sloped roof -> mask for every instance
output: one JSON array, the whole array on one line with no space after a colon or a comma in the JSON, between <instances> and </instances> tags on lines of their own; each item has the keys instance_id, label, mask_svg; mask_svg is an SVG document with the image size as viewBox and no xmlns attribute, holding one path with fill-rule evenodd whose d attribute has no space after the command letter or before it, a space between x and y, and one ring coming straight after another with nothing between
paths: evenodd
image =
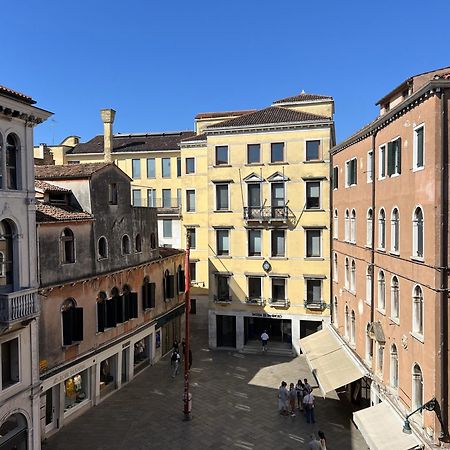
<instances>
[{"instance_id":1,"label":"sloped roof","mask_svg":"<svg viewBox=\"0 0 450 450\"><path fill-rule=\"evenodd\" d=\"M30 97L22 93L11 89L4 86L0 85L0 94L1 94L31 105L36 103L37 102Z\"/></svg>"},{"instance_id":2,"label":"sloped roof","mask_svg":"<svg viewBox=\"0 0 450 450\"><path fill-rule=\"evenodd\" d=\"M50 222L65 221L80 221L93 220L93 216L88 213L70 206L59 206L51 205L46 203L36 202L36 221L40 223Z\"/></svg>"},{"instance_id":3,"label":"sloped roof","mask_svg":"<svg viewBox=\"0 0 450 450\"><path fill-rule=\"evenodd\" d=\"M184 251L180 249L173 248L167 247L159 247L159 251L160 255L162 258L184 253Z\"/></svg>"},{"instance_id":4,"label":"sloped roof","mask_svg":"<svg viewBox=\"0 0 450 450\"><path fill-rule=\"evenodd\" d=\"M315 94L305 93L303 92L297 95L288 97L278 100L274 101L273 104L286 103L294 103L315 101L324 100L330 100L334 99L330 96Z\"/></svg>"},{"instance_id":5,"label":"sloped roof","mask_svg":"<svg viewBox=\"0 0 450 450\"><path fill-rule=\"evenodd\" d=\"M195 136L195 132L191 131L180 131L180 132L137 134L115 134L113 137L113 148L112 153L121 152L130 152L163 151L178 150L180 141L191 136ZM85 143L80 143L68 151L67 154L104 153L104 139L103 135L97 135L89 141Z\"/></svg>"},{"instance_id":6,"label":"sloped roof","mask_svg":"<svg viewBox=\"0 0 450 450\"><path fill-rule=\"evenodd\" d=\"M235 116L239 116L257 111L256 109L252 109L248 110L236 110L232 111L212 112L208 112L200 113L195 116L195 119L206 119L210 118L211 119L223 117Z\"/></svg>"},{"instance_id":7,"label":"sloped roof","mask_svg":"<svg viewBox=\"0 0 450 450\"><path fill-rule=\"evenodd\" d=\"M38 180L67 179L89 178L96 172L109 165L114 166L114 163L101 162L103 163L70 164L64 165L45 165L35 166L35 178Z\"/></svg>"},{"instance_id":8,"label":"sloped roof","mask_svg":"<svg viewBox=\"0 0 450 450\"><path fill-rule=\"evenodd\" d=\"M203 134L194 135L194 136L182 139L181 143L182 142L201 141L203 141L207 139L207 137L206 133L201 133Z\"/></svg>"},{"instance_id":9,"label":"sloped roof","mask_svg":"<svg viewBox=\"0 0 450 450\"><path fill-rule=\"evenodd\" d=\"M250 126L254 125L275 124L298 122L320 121L329 120L329 117L327 117L310 113L296 111L289 109L272 106L264 109L216 124L207 127L207 130L217 128L240 127Z\"/></svg>"},{"instance_id":10,"label":"sloped roof","mask_svg":"<svg viewBox=\"0 0 450 450\"><path fill-rule=\"evenodd\" d=\"M44 192L71 192L70 189L69 189L51 184L41 180L35 180L35 188Z\"/></svg>"}]
</instances>

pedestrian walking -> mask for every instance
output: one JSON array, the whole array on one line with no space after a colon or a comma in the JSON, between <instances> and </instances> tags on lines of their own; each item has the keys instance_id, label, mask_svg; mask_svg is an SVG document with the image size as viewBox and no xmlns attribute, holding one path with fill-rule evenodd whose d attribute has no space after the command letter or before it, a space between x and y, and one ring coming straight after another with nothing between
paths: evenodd
<instances>
[{"instance_id":1,"label":"pedestrian walking","mask_svg":"<svg viewBox=\"0 0 450 450\"><path fill-rule=\"evenodd\" d=\"M184 338L183 337L181 344L182 348L183 358L185 355L186 343Z\"/></svg>"},{"instance_id":2,"label":"pedestrian walking","mask_svg":"<svg viewBox=\"0 0 450 450\"><path fill-rule=\"evenodd\" d=\"M308 382L308 381L305 377L304 382L304 387L305 391L304 394L306 395L308 393L312 392L312 388Z\"/></svg>"},{"instance_id":3,"label":"pedestrian walking","mask_svg":"<svg viewBox=\"0 0 450 450\"><path fill-rule=\"evenodd\" d=\"M320 449L323 450L327 450L326 445L326 440L325 436L323 432L319 430L318 433L320 444L321 445Z\"/></svg>"},{"instance_id":4,"label":"pedestrian walking","mask_svg":"<svg viewBox=\"0 0 450 450\"><path fill-rule=\"evenodd\" d=\"M289 395L289 399L290 411L291 416L295 417L295 409L297 393L295 388L294 383L290 383Z\"/></svg>"},{"instance_id":5,"label":"pedestrian walking","mask_svg":"<svg viewBox=\"0 0 450 450\"><path fill-rule=\"evenodd\" d=\"M278 407L281 415L288 415L288 402L289 394L287 388L287 383L284 381L282 381L278 391Z\"/></svg>"},{"instance_id":6,"label":"pedestrian walking","mask_svg":"<svg viewBox=\"0 0 450 450\"><path fill-rule=\"evenodd\" d=\"M177 339L176 338L173 342L173 348L174 352L176 350L179 354L179 344Z\"/></svg>"},{"instance_id":7,"label":"pedestrian walking","mask_svg":"<svg viewBox=\"0 0 450 450\"><path fill-rule=\"evenodd\" d=\"M310 439L311 439L308 445L309 450L321 450L320 442L313 433L312 435L311 433Z\"/></svg>"},{"instance_id":8,"label":"pedestrian walking","mask_svg":"<svg viewBox=\"0 0 450 450\"><path fill-rule=\"evenodd\" d=\"M177 376L179 372L180 359L181 359L179 354L178 351L174 350L171 359L172 364L173 362L172 378L175 378L176 374Z\"/></svg>"},{"instance_id":9,"label":"pedestrian walking","mask_svg":"<svg viewBox=\"0 0 450 450\"><path fill-rule=\"evenodd\" d=\"M267 344L269 339L269 335L267 333L265 329L261 335L262 349L264 353L267 349Z\"/></svg>"},{"instance_id":10,"label":"pedestrian walking","mask_svg":"<svg viewBox=\"0 0 450 450\"><path fill-rule=\"evenodd\" d=\"M305 412L306 419L307 423L311 423L313 424L315 423L314 404L315 400L314 395L310 392L304 396L303 401Z\"/></svg>"},{"instance_id":11,"label":"pedestrian walking","mask_svg":"<svg viewBox=\"0 0 450 450\"><path fill-rule=\"evenodd\" d=\"M303 404L304 390L305 388L303 383L300 378L295 387L297 395L298 410L303 411Z\"/></svg>"}]
</instances>

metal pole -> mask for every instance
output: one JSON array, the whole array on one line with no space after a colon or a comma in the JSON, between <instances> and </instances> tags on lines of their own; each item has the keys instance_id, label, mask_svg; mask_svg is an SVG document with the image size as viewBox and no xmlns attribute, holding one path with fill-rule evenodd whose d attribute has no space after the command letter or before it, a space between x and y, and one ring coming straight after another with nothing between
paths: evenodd
<instances>
[{"instance_id":1,"label":"metal pole","mask_svg":"<svg viewBox=\"0 0 450 450\"><path fill-rule=\"evenodd\" d=\"M184 366L184 420L187 421L191 419L189 405L190 401L189 384L189 364L190 342L190 330L189 326L190 304L190 299L189 295L190 287L189 259L190 255L190 230L186 229L186 242L185 265L185 343Z\"/></svg>"}]
</instances>

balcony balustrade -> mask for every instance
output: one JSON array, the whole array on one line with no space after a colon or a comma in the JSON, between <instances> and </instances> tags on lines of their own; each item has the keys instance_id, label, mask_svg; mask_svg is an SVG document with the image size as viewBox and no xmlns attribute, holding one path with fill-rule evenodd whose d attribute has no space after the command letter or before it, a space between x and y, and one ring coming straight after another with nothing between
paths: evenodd
<instances>
[{"instance_id":1,"label":"balcony balustrade","mask_svg":"<svg viewBox=\"0 0 450 450\"><path fill-rule=\"evenodd\" d=\"M254 305L259 306L264 306L265 304L265 299L261 297L246 297L245 300L246 304Z\"/></svg>"},{"instance_id":2,"label":"balcony balustrade","mask_svg":"<svg viewBox=\"0 0 450 450\"><path fill-rule=\"evenodd\" d=\"M214 303L229 303L233 300L232 299L231 295L223 294L221 295L214 295Z\"/></svg>"},{"instance_id":3,"label":"balcony balustrade","mask_svg":"<svg viewBox=\"0 0 450 450\"><path fill-rule=\"evenodd\" d=\"M269 298L269 305L273 307L279 307L286 308L290 306L290 302L289 299L283 299L273 298Z\"/></svg>"},{"instance_id":4,"label":"balcony balustrade","mask_svg":"<svg viewBox=\"0 0 450 450\"><path fill-rule=\"evenodd\" d=\"M35 317L38 313L37 289L26 289L24 290L7 293L0 293L0 323L6 324L10 324L17 321L23 321Z\"/></svg>"},{"instance_id":5,"label":"balcony balustrade","mask_svg":"<svg viewBox=\"0 0 450 450\"><path fill-rule=\"evenodd\" d=\"M319 301L313 300L304 300L304 307L310 310L323 311L325 308L326 310L327 305L326 303L320 300Z\"/></svg>"},{"instance_id":6,"label":"balcony balustrade","mask_svg":"<svg viewBox=\"0 0 450 450\"><path fill-rule=\"evenodd\" d=\"M288 218L288 206L267 206L255 207L244 207L244 219L247 221L267 222L276 221L286 221Z\"/></svg>"}]
</instances>

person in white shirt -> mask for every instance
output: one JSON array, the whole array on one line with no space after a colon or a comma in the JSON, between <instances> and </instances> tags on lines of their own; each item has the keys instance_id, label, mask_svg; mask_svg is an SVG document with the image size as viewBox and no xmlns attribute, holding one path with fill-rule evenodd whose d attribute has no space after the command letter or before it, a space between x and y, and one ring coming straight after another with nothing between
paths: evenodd
<instances>
[{"instance_id":1,"label":"person in white shirt","mask_svg":"<svg viewBox=\"0 0 450 450\"><path fill-rule=\"evenodd\" d=\"M315 399L312 393L313 392L311 392L304 396L303 400L303 404L304 406L306 419L307 423L315 423L314 404Z\"/></svg>"},{"instance_id":2,"label":"person in white shirt","mask_svg":"<svg viewBox=\"0 0 450 450\"><path fill-rule=\"evenodd\" d=\"M266 331L265 329L264 331L261 335L262 348L263 352L266 351L267 347L268 339L269 341L269 336Z\"/></svg>"}]
</instances>

